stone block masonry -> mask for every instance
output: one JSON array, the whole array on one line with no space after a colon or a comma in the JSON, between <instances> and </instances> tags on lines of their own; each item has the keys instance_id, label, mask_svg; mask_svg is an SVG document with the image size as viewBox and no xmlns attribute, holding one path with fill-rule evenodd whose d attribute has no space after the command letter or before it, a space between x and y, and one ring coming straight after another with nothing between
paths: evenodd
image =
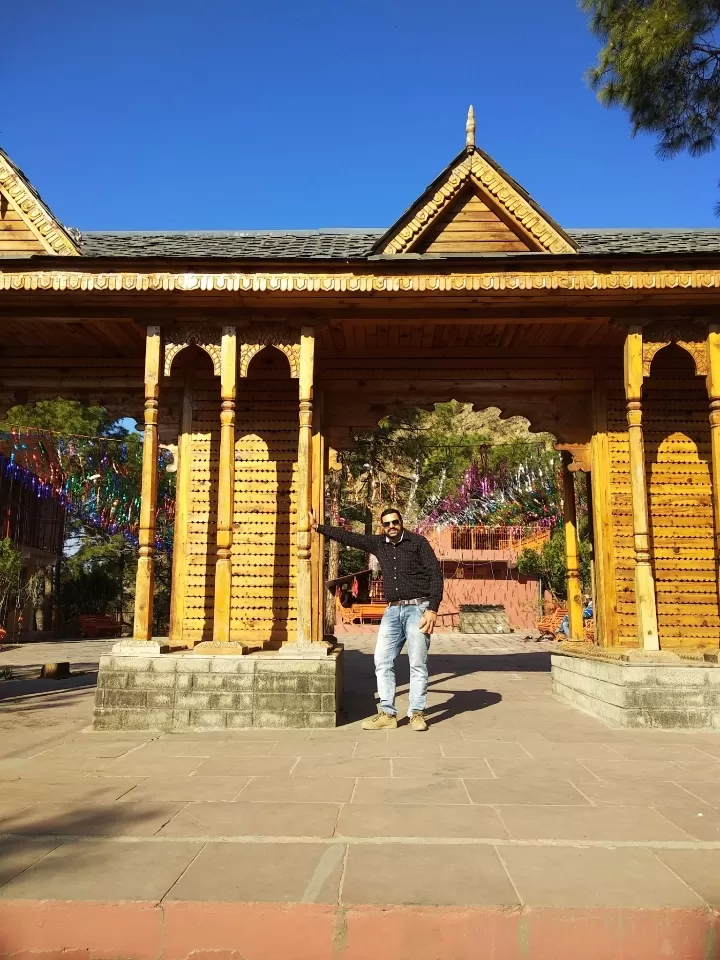
<instances>
[{"instance_id":1,"label":"stone block masonry","mask_svg":"<svg viewBox=\"0 0 720 960\"><path fill-rule=\"evenodd\" d=\"M93 726L95 730L135 730L234 729L246 727L269 727L330 728L336 726L342 693L342 646L323 657L311 659L294 654L291 648L242 656L181 654L162 654L151 656L113 654L100 658Z\"/></svg>"},{"instance_id":2,"label":"stone block masonry","mask_svg":"<svg viewBox=\"0 0 720 960\"><path fill-rule=\"evenodd\" d=\"M720 666L712 663L683 662L679 660L668 662L627 662L564 653L552 655L552 688L555 695L605 720L623 727L675 729L720 729Z\"/></svg>"}]
</instances>

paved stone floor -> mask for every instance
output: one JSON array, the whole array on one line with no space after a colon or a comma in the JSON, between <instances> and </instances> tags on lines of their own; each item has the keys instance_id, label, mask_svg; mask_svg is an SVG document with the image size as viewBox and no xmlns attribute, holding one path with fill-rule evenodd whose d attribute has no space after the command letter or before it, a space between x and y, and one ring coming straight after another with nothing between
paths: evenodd
<instances>
[{"instance_id":1,"label":"paved stone floor","mask_svg":"<svg viewBox=\"0 0 720 960\"><path fill-rule=\"evenodd\" d=\"M720 734L619 730L553 699L550 691L549 650L553 645L504 636L441 635L433 639L427 734L414 733L404 721L396 731L361 732L359 720L374 711L373 635L363 634L347 641L344 725L333 731L271 730L173 734L93 733L90 729L95 663L112 642L35 644L0 652L0 662L27 679L0 682L0 900L213 902L450 907L668 909L711 912L720 908ZM36 664L66 658L90 672L65 682L30 680ZM407 657L401 657L398 670L401 710L407 707Z\"/></svg>"}]
</instances>

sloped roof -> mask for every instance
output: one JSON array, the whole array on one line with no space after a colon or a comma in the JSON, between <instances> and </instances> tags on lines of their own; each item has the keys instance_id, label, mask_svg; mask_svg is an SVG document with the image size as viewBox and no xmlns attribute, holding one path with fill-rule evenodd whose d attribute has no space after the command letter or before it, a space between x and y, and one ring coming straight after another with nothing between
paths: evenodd
<instances>
[{"instance_id":1,"label":"sloped roof","mask_svg":"<svg viewBox=\"0 0 720 960\"><path fill-rule=\"evenodd\" d=\"M235 231L103 232L83 234L81 250L84 255L94 257L218 257L243 258L300 258L345 259L367 256L373 245L381 234L381 230L326 229L321 230L269 231Z\"/></svg>"},{"instance_id":2,"label":"sloped roof","mask_svg":"<svg viewBox=\"0 0 720 960\"><path fill-rule=\"evenodd\" d=\"M152 257L280 259L344 259L367 258L380 238L387 232L383 229L337 229L279 231L158 231L136 232L89 232L81 235L80 252L87 257ZM580 255L613 255L720 254L720 229L587 229L566 229L567 234L578 244ZM508 253L505 257L526 257L527 254Z\"/></svg>"},{"instance_id":3,"label":"sloped roof","mask_svg":"<svg viewBox=\"0 0 720 960\"><path fill-rule=\"evenodd\" d=\"M34 236L38 245L47 253L53 255L78 255L76 237L55 216L27 177L0 147L0 208L10 205L18 214L27 228Z\"/></svg>"}]
</instances>

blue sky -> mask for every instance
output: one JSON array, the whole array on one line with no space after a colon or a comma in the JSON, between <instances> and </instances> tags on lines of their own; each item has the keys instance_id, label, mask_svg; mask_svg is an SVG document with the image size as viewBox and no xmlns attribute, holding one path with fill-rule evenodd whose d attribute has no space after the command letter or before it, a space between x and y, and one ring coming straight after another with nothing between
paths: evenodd
<instances>
[{"instance_id":1,"label":"blue sky","mask_svg":"<svg viewBox=\"0 0 720 960\"><path fill-rule=\"evenodd\" d=\"M567 227L720 226L713 212L720 176L718 156L658 160L652 137L631 138L627 116L601 107L583 79L598 47L572 0L444 0L322 0L259 2L240 0L124 0L114 3L91 0L28 0L9 4L3 16L5 41L0 71L5 107L0 118L0 144L29 176L58 216L67 224L84 229L246 229L389 226L463 146L467 103L475 103L478 142L562 224Z\"/></svg>"}]
</instances>

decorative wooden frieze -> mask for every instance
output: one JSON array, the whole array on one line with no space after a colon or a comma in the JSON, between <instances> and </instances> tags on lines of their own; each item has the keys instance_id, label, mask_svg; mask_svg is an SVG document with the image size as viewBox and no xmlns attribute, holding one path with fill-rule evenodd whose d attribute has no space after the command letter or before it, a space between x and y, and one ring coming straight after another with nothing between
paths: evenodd
<instances>
[{"instance_id":1,"label":"decorative wooden frieze","mask_svg":"<svg viewBox=\"0 0 720 960\"><path fill-rule=\"evenodd\" d=\"M676 344L690 354L694 362L696 375L707 376L708 372L707 343L707 332L702 328L688 324L654 324L643 328L642 366L643 378L649 376L653 359L659 351L672 343Z\"/></svg>"},{"instance_id":2,"label":"decorative wooden frieze","mask_svg":"<svg viewBox=\"0 0 720 960\"><path fill-rule=\"evenodd\" d=\"M64 256L79 256L79 249L66 231L39 199L18 172L2 153L0 153L0 191L10 199L30 231L35 235L48 253Z\"/></svg>"},{"instance_id":3,"label":"decorative wooden frieze","mask_svg":"<svg viewBox=\"0 0 720 960\"><path fill-rule=\"evenodd\" d=\"M222 332L220 327L213 325L194 325L180 324L167 331L165 340L164 363L164 376L170 376L172 364L176 356L184 349L193 344L198 346L208 354L213 364L213 372L219 376L221 372L221 348Z\"/></svg>"},{"instance_id":4,"label":"decorative wooden frieze","mask_svg":"<svg viewBox=\"0 0 720 960\"><path fill-rule=\"evenodd\" d=\"M450 275L434 273L415 274L343 273L212 273L195 274L177 273L99 273L81 270L3 270L0 265L0 291L91 291L123 294L130 292L169 293L237 292L286 295L291 292L316 296L356 293L428 294L507 293L542 291L551 292L598 292L712 290L720 289L720 271L699 270L691 271L595 271L591 269L570 269L529 272L460 272Z\"/></svg>"},{"instance_id":5,"label":"decorative wooden frieze","mask_svg":"<svg viewBox=\"0 0 720 960\"><path fill-rule=\"evenodd\" d=\"M249 366L253 358L263 349L267 346L275 347L286 356L290 365L291 375L294 379L299 377L300 357L300 331L285 325L258 324L245 328L240 328L237 335L241 339L239 372L241 377L247 377Z\"/></svg>"}]
</instances>

